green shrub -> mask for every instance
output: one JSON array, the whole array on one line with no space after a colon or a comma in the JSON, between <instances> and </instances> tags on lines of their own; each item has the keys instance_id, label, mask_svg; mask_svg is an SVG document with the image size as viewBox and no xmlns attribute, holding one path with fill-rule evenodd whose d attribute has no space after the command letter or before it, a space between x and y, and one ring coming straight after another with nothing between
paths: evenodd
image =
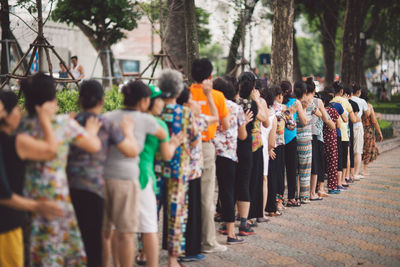
<instances>
[{"instance_id":1,"label":"green shrub","mask_svg":"<svg viewBox=\"0 0 400 267\"><path fill-rule=\"evenodd\" d=\"M59 108L59 113L62 114L73 112L78 112L79 108L77 102L79 94L78 91L74 90L65 90L67 91L63 91L57 92L57 100Z\"/></svg>"},{"instance_id":2,"label":"green shrub","mask_svg":"<svg viewBox=\"0 0 400 267\"><path fill-rule=\"evenodd\" d=\"M66 90L57 92L57 101L59 108L58 114L64 114L72 112L80 112L80 107L78 106L78 102L79 92L76 90ZM110 90L105 93L105 98L103 110L104 112L122 108L123 106L123 96L118 92L118 88L114 86L114 88ZM25 100L23 94L19 100L19 106L24 107Z\"/></svg>"},{"instance_id":3,"label":"green shrub","mask_svg":"<svg viewBox=\"0 0 400 267\"><path fill-rule=\"evenodd\" d=\"M388 139L393 138L393 130L392 123L388 121L382 120L378 120L378 123L380 127L384 140ZM376 135L377 137L377 134Z\"/></svg>"}]
</instances>

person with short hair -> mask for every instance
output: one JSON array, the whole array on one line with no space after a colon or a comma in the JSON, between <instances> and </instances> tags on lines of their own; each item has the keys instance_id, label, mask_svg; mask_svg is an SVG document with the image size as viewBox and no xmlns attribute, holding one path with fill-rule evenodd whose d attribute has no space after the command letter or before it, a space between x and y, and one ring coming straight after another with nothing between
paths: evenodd
<instances>
[{"instance_id":1,"label":"person with short hair","mask_svg":"<svg viewBox=\"0 0 400 267\"><path fill-rule=\"evenodd\" d=\"M104 165L106 161L109 148L114 144L126 157L135 157L139 154L135 138L133 134L133 122L127 117L118 125L101 115L104 103L104 91L100 83L95 80L87 80L82 82L79 93L78 103L82 110L75 117L79 124L84 126L89 118L96 118L102 123L98 133L98 137L101 141L101 147L100 151L94 154L89 153L72 144L68 156L67 173L70 189L71 198L76 214L85 247L87 257L88 267L101 266L102 254L102 241L101 237L102 231L104 211Z\"/></svg>"},{"instance_id":2,"label":"person with short hair","mask_svg":"<svg viewBox=\"0 0 400 267\"><path fill-rule=\"evenodd\" d=\"M297 207L301 206L300 201L296 200L297 184L297 169L298 165L297 148L297 126L292 130L287 129L289 128L285 128L284 132L285 144L284 151L285 149L285 166L287 183L288 197L286 205L288 207ZM283 97L282 104L285 104L287 108L291 108L291 107L295 109L293 116L295 122L299 117L299 121L303 124L307 124L307 118L304 110L302 106L301 102L304 98L306 93L306 87L302 86L299 86L299 82L295 82L293 90L290 81L282 81L280 85L282 91ZM280 195L284 195L285 188L284 183L280 183ZM296 95L298 99L295 97Z\"/></svg>"},{"instance_id":3,"label":"person with short hair","mask_svg":"<svg viewBox=\"0 0 400 267\"><path fill-rule=\"evenodd\" d=\"M85 73L83 68L81 64L78 63L78 57L76 56L72 56L71 59L72 66L70 68L70 72L72 75L72 77L70 78L77 80L81 82L84 78L85 77Z\"/></svg>"},{"instance_id":4,"label":"person with short hair","mask_svg":"<svg viewBox=\"0 0 400 267\"><path fill-rule=\"evenodd\" d=\"M340 115L330 102L333 97L326 90L322 92L321 91L320 96L324 103L326 110L330 117L333 122L335 123L336 129L331 129L331 128L324 124L323 129L324 147L325 155L326 173L328 177L328 194L338 194L342 191L337 190L338 181L337 180L338 176L337 175L338 169L337 167L338 163L337 133L336 128L340 128L338 121ZM341 112L343 114L343 108Z\"/></svg>"},{"instance_id":5,"label":"person with short hair","mask_svg":"<svg viewBox=\"0 0 400 267\"><path fill-rule=\"evenodd\" d=\"M354 137L354 143L353 147L354 151L354 178L356 181L361 179L359 178L365 178L360 174L361 164L361 159L363 151L364 141L364 128L361 120L358 122L354 123L353 127ZM369 111L367 102L364 99L360 98L362 90L360 86L353 84L352 89L353 87L353 94L350 99L358 104L360 110L357 114L360 119L363 115L368 116L370 115L370 111Z\"/></svg>"},{"instance_id":6,"label":"person with short hair","mask_svg":"<svg viewBox=\"0 0 400 267\"><path fill-rule=\"evenodd\" d=\"M24 266L24 253L23 228L27 214L23 211L28 211L45 217L50 220L54 216L59 217L64 214L60 206L54 202L49 200L33 200L22 196L25 179L25 160L37 161L48 160L52 158L56 153L58 146L51 124L51 120L56 108L56 103L52 102L46 102L36 108L40 122L44 132L44 136L43 141L23 133L17 134L13 134L19 125L21 118L21 112L18 103L17 96L12 91L4 91L0 93L0 212L0 245L1 249L0 266L9 267L20 267Z\"/></svg>"},{"instance_id":7,"label":"person with short hair","mask_svg":"<svg viewBox=\"0 0 400 267\"><path fill-rule=\"evenodd\" d=\"M158 81L158 86L163 93L165 106L160 116L163 121L167 124L170 135L178 134L179 132L183 132L183 143L176 149L172 160L168 161L162 161L156 160L155 165L155 171L162 181L162 194L164 209L164 218L163 249L168 249L168 267L181 266L178 262L178 257L184 256L185 248L185 237L186 223L188 215L187 204L187 198L190 170L190 152L200 140L200 133L197 128L193 114L188 107L184 107L176 103L176 99L180 94L184 87L182 74L176 70L166 69L161 72Z\"/></svg>"},{"instance_id":8,"label":"person with short hair","mask_svg":"<svg viewBox=\"0 0 400 267\"><path fill-rule=\"evenodd\" d=\"M363 165L363 170L362 175L367 175L366 170L368 165L372 162L376 160L379 154L378 148L376 144L375 129L378 135L377 141L380 142L383 140L383 136L372 105L369 103L368 92L365 88L362 92L360 97L365 100L368 104L369 114L366 113L362 118L362 121L364 129L364 145L362 157Z\"/></svg>"},{"instance_id":9,"label":"person with short hair","mask_svg":"<svg viewBox=\"0 0 400 267\"><path fill-rule=\"evenodd\" d=\"M321 114L318 108L313 101L315 89L315 84L314 86L310 83L307 84L305 84L306 90L305 96L301 102L306 114L307 118L307 124L302 124L298 117L297 132L297 139L298 143L297 148L297 153L299 161L298 168L298 178L299 182L298 195L300 199L301 204L306 204L310 203L310 188L312 156L312 126L311 122L313 114L316 114L320 118ZM305 86L300 83L299 86ZM298 95L295 96L299 99Z\"/></svg>"},{"instance_id":10,"label":"person with short hair","mask_svg":"<svg viewBox=\"0 0 400 267\"><path fill-rule=\"evenodd\" d=\"M244 240L237 237L234 230L235 214L235 186L236 170L238 159L236 151L237 149L237 139L242 140L247 138L246 124L253 120L253 114L249 110L245 114L241 106L233 102L236 95L235 90L229 82L221 78L217 78L213 83L213 88L223 93L225 97L229 112L231 114L229 123L230 127L226 132L218 129L215 137L213 141L216 151L216 175L218 183L218 189L221 208L222 218L225 224L220 231L220 233L227 234L227 244L236 244L244 242Z\"/></svg>"},{"instance_id":11,"label":"person with short hair","mask_svg":"<svg viewBox=\"0 0 400 267\"><path fill-rule=\"evenodd\" d=\"M349 138L347 130L349 118L354 124L357 119L350 104L348 100L343 97L344 90L343 89L343 85L339 82L334 82L333 86L334 93L334 97L331 102L340 104L343 108L345 112L339 117L340 125L340 135L337 136L340 137L340 145L338 140L338 188L341 190L347 190L346 186L347 186L344 175L347 167L347 161L349 142Z\"/></svg>"},{"instance_id":12,"label":"person with short hair","mask_svg":"<svg viewBox=\"0 0 400 267\"><path fill-rule=\"evenodd\" d=\"M134 246L133 235L137 230L139 222L139 202L140 196L139 173L139 157L127 157L115 146L111 146L104 168L105 188L104 198L105 204L105 213L103 227L103 244L104 248L103 255L103 266L108 266L109 262L110 246L112 234L116 234L116 242L113 247L117 253L113 263L123 267L131 267L133 264ZM151 134L160 140L166 139L167 135L166 131L160 126L152 115L143 113L147 111L150 103L151 89L140 80L128 82L122 89L124 109L111 111L104 114L107 119L116 123L120 123L127 116L133 120L135 125L133 133L137 143L138 153L141 153L144 147L146 137Z\"/></svg>"},{"instance_id":13,"label":"person with short hair","mask_svg":"<svg viewBox=\"0 0 400 267\"><path fill-rule=\"evenodd\" d=\"M324 185L325 171L325 162L323 132L323 128L324 124L334 130L336 129L335 124L331 121L322 101L317 93L313 77L308 77L306 82L309 87L314 88L312 100L314 104L319 110L321 115L320 117L315 114L312 115L311 123L312 127L312 155L311 170L310 193L310 201L322 200L322 197L327 197L328 195L324 190L323 183Z\"/></svg>"},{"instance_id":14,"label":"person with short hair","mask_svg":"<svg viewBox=\"0 0 400 267\"><path fill-rule=\"evenodd\" d=\"M56 154L52 159L34 162L27 162L25 176L26 181L25 191L30 198L52 200L61 206L65 216L49 221L40 215L34 215L32 219L31 244L30 253L32 266L52 266L56 265L73 266L86 266L86 257L70 196L66 172L66 167L69 147L71 143L91 153L97 153L101 148L101 143L97 135L101 123L94 117L86 121L85 129L67 114L55 115L55 110L52 117L52 128L59 145ZM44 134L36 107L48 101L56 103L56 91L53 77L38 72L22 82L21 89L25 97L25 105L28 115L22 119L18 132L37 138L42 138Z\"/></svg>"},{"instance_id":15,"label":"person with short hair","mask_svg":"<svg viewBox=\"0 0 400 267\"><path fill-rule=\"evenodd\" d=\"M201 199L202 221L202 251L208 253L225 251L228 248L219 244L216 239L214 219L215 208L214 201L215 182L216 172L215 161L216 157L214 144L212 142L215 136L217 128L217 124L215 123L209 126L207 130L202 132L202 147L203 151L204 167L201 179ZM212 78L212 73L213 67L211 62L205 58L197 59L192 62L191 74L194 82L190 87L193 101L196 101L201 107L201 114L210 115L209 96L205 95L203 91L203 81ZM229 112L223 94L216 90L212 90L210 95L213 99L218 112L220 126L224 130L229 129Z\"/></svg>"},{"instance_id":16,"label":"person with short hair","mask_svg":"<svg viewBox=\"0 0 400 267\"><path fill-rule=\"evenodd\" d=\"M294 107L288 108L282 104L283 98L283 93L281 87L278 85L273 85L269 87L274 98L274 100L272 107L276 118L276 122L271 130L270 135L275 138L269 143L269 158L268 181L268 193L266 209L268 216L278 216L283 215L279 209L280 200L279 202L280 185L284 182L285 160L285 153L284 144L285 146L284 131L285 127L292 131L296 127L296 123L293 119Z\"/></svg>"}]
</instances>

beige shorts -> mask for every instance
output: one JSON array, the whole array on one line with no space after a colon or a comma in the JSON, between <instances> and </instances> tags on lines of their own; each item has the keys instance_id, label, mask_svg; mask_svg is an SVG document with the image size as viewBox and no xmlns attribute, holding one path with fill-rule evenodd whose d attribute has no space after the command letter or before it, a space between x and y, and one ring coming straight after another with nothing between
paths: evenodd
<instances>
[{"instance_id":1,"label":"beige shorts","mask_svg":"<svg viewBox=\"0 0 400 267\"><path fill-rule=\"evenodd\" d=\"M363 153L364 137L364 132L363 127L355 127L357 128L353 128L354 138L354 154L361 154Z\"/></svg>"},{"instance_id":2,"label":"beige shorts","mask_svg":"<svg viewBox=\"0 0 400 267\"><path fill-rule=\"evenodd\" d=\"M140 186L137 180L111 179L105 179L105 192L104 196L105 206L103 229L108 230L115 228L116 231L123 233L132 233L136 232L138 223L138 209Z\"/></svg>"}]
</instances>

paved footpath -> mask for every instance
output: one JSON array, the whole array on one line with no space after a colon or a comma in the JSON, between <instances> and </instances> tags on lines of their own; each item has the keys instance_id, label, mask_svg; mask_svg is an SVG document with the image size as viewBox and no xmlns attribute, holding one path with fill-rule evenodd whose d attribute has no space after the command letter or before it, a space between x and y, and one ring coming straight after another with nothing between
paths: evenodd
<instances>
[{"instance_id":1,"label":"paved footpath","mask_svg":"<svg viewBox=\"0 0 400 267\"><path fill-rule=\"evenodd\" d=\"M185 263L185 266L279 266L283 265L294 266L400 266L400 147L381 155L369 168L370 176L357 182L348 191L338 195L330 196L322 201L318 201L296 208L287 208L281 217L273 217L269 223L260 224L255 229L257 235L246 238L246 244L229 246L227 252L206 255L206 260L194 263ZM218 240L222 243L226 240L224 236L218 234ZM165 263L165 257L161 262Z\"/></svg>"}]
</instances>

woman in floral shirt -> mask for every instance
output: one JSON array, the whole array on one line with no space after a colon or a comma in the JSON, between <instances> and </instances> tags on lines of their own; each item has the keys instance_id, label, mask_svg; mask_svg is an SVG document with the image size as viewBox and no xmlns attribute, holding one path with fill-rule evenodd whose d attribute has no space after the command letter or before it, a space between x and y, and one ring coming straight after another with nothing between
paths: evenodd
<instances>
[{"instance_id":1,"label":"woman in floral shirt","mask_svg":"<svg viewBox=\"0 0 400 267\"><path fill-rule=\"evenodd\" d=\"M163 228L168 230L163 232L163 248L168 249L169 257L169 266L179 266L177 258L184 255L185 249L185 231L188 213L187 206L187 201L188 183L190 172L190 157L192 148L200 141L200 133L197 128L193 114L189 108L176 104L176 99L183 89L183 79L182 74L175 70L166 69L162 72L158 82L158 86L161 90L165 98L165 106L160 118L167 124L170 136L176 134L182 131L184 135L184 141L182 145L177 148L171 161L155 161L155 173L163 180L163 185L161 194L164 199L164 223L168 226Z\"/></svg>"},{"instance_id":2,"label":"woman in floral shirt","mask_svg":"<svg viewBox=\"0 0 400 267\"><path fill-rule=\"evenodd\" d=\"M243 242L243 239L237 238L234 230L235 214L235 187L236 169L238 158L236 153L237 147L237 139L242 140L247 139L246 124L252 120L252 113L248 110L246 114L244 113L243 108L234 102L233 101L236 94L234 88L226 80L219 78L213 82L213 88L223 93L226 99L226 103L229 110L230 118L229 124L230 126L228 130L222 131L219 127L213 141L216 149L216 174L218 182L219 196L221 203L222 218L226 225L219 231L227 234L227 244L234 244Z\"/></svg>"},{"instance_id":3,"label":"woman in floral shirt","mask_svg":"<svg viewBox=\"0 0 400 267\"><path fill-rule=\"evenodd\" d=\"M85 151L73 144L70 146L70 150L68 158L67 172L72 202L77 216L79 226L85 247L87 257L88 267L95 267L101 265L102 255L102 241L101 236L104 212L104 166L110 146L114 145L128 157L135 157L138 153L136 141L133 135L133 123L126 118L120 125L116 125L110 120L101 115L104 101L104 93L101 84L95 80L88 80L81 83L78 101L83 110L74 118L83 126L89 118L98 118L102 125L97 135L101 141L101 150L97 153L93 154Z\"/></svg>"},{"instance_id":4,"label":"woman in floral shirt","mask_svg":"<svg viewBox=\"0 0 400 267\"><path fill-rule=\"evenodd\" d=\"M274 85L267 89L273 91L269 93L274 96L275 100L272 106L274 112L277 120L275 135L275 145L269 154L270 157L268 173L268 193L266 210L269 216L278 216L282 214L277 210L277 206L282 198L278 193L279 191L279 186L284 180L285 154L284 146L285 144L284 134L285 128L292 130L297 126L293 119L292 115L293 109L287 109L283 103L282 105L283 97L283 93L280 86Z\"/></svg>"},{"instance_id":5,"label":"woman in floral shirt","mask_svg":"<svg viewBox=\"0 0 400 267\"><path fill-rule=\"evenodd\" d=\"M86 131L74 120L67 115L57 115L52 122L53 130L59 143L59 148L54 159L40 162L27 162L26 167L26 195L36 200L53 200L63 209L65 217L50 221L39 215L33 215L32 221L31 244L30 254L32 266L86 266L86 258L78 226L70 198L65 168L66 168L69 144L73 143L81 148L93 153L99 151L101 144L96 135L100 125L97 119L89 119L86 124ZM56 101L56 93L53 78L42 73L37 73L22 83L21 88L25 96L25 107L29 115L22 120L19 132L27 134L36 138L43 138L43 132L34 107L48 101Z\"/></svg>"},{"instance_id":6,"label":"woman in floral shirt","mask_svg":"<svg viewBox=\"0 0 400 267\"><path fill-rule=\"evenodd\" d=\"M200 181L203 169L203 160L202 145L200 141L191 150L190 169L188 191L188 217L185 236L186 241L184 261L191 261L204 259L204 255L201 254L201 179ZM185 107L189 107L193 113L195 122L199 132L207 131L208 126L218 122L218 111L217 111L212 97L209 99L211 116L201 114L201 108L199 104L192 100L192 96L190 90L185 87L177 100L177 103ZM207 80L203 83L203 90L211 90L211 81ZM210 88L207 89L208 82Z\"/></svg>"}]
</instances>

